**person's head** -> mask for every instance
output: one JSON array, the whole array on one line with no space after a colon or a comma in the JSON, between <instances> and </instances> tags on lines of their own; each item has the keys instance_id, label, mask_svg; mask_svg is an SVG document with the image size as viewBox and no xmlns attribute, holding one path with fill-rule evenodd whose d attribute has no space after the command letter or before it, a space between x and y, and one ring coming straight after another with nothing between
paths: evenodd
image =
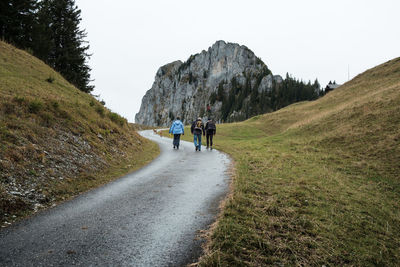
<instances>
[{"instance_id":1,"label":"person's head","mask_svg":"<svg viewBox=\"0 0 400 267\"><path fill-rule=\"evenodd\" d=\"M212 117L211 119L209 116L208 121L212 121Z\"/></svg>"},{"instance_id":2,"label":"person's head","mask_svg":"<svg viewBox=\"0 0 400 267\"><path fill-rule=\"evenodd\" d=\"M180 120L180 119L179 115L177 118L176 116L176 120Z\"/></svg>"},{"instance_id":3,"label":"person's head","mask_svg":"<svg viewBox=\"0 0 400 267\"><path fill-rule=\"evenodd\" d=\"M197 120L202 120L201 117L198 117Z\"/></svg>"}]
</instances>

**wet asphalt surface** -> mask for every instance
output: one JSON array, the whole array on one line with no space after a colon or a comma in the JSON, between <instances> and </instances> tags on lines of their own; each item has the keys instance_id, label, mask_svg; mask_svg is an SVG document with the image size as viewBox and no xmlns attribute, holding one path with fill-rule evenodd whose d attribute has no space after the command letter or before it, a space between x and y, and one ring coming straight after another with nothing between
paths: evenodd
<instances>
[{"instance_id":1,"label":"wet asphalt surface","mask_svg":"<svg viewBox=\"0 0 400 267\"><path fill-rule=\"evenodd\" d=\"M198 231L206 229L215 221L219 203L225 196L228 190L229 177L227 173L229 162L227 156L215 150L209 152L204 146L201 152L196 152L192 143L181 141L180 150L172 150L172 139L156 136L152 131L143 131L142 135L160 144L161 156L144 168L97 189L91 191L51 209L42 212L13 226L0 230L0 266L183 266L197 261L202 252L201 245L204 241L198 238Z\"/></svg>"}]
</instances>

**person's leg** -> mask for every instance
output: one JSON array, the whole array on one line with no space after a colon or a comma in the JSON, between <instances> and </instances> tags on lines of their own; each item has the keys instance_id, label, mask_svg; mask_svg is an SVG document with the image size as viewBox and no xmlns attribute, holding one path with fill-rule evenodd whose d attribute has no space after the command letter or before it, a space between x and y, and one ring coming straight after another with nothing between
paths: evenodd
<instances>
[{"instance_id":1,"label":"person's leg","mask_svg":"<svg viewBox=\"0 0 400 267\"><path fill-rule=\"evenodd\" d=\"M181 134L177 134L177 147L179 150L180 140Z\"/></svg>"},{"instance_id":2,"label":"person's leg","mask_svg":"<svg viewBox=\"0 0 400 267\"><path fill-rule=\"evenodd\" d=\"M201 134L197 134L196 136L197 140L196 138L197 142L196 140L196 146L197 150L199 150L200 152L201 148Z\"/></svg>"},{"instance_id":3,"label":"person's leg","mask_svg":"<svg viewBox=\"0 0 400 267\"><path fill-rule=\"evenodd\" d=\"M196 148L197 151L197 145L198 147L197 140L197 134L194 134L194 144Z\"/></svg>"},{"instance_id":4,"label":"person's leg","mask_svg":"<svg viewBox=\"0 0 400 267\"><path fill-rule=\"evenodd\" d=\"M206 133L206 137L207 149L209 148L209 135L210 134Z\"/></svg>"},{"instance_id":5,"label":"person's leg","mask_svg":"<svg viewBox=\"0 0 400 267\"><path fill-rule=\"evenodd\" d=\"M210 134L210 145L212 148L213 144L213 134Z\"/></svg>"},{"instance_id":6,"label":"person's leg","mask_svg":"<svg viewBox=\"0 0 400 267\"><path fill-rule=\"evenodd\" d=\"M177 146L177 134L174 134L173 142L174 148Z\"/></svg>"},{"instance_id":7,"label":"person's leg","mask_svg":"<svg viewBox=\"0 0 400 267\"><path fill-rule=\"evenodd\" d=\"M201 146L202 134L199 134L198 136L199 140L198 147L199 151L201 151Z\"/></svg>"}]
</instances>

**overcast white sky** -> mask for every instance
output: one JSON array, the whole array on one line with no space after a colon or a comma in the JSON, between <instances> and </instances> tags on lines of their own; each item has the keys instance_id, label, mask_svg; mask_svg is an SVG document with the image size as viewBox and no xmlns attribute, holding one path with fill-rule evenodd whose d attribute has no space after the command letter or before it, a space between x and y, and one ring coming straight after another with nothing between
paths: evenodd
<instances>
[{"instance_id":1,"label":"overcast white sky","mask_svg":"<svg viewBox=\"0 0 400 267\"><path fill-rule=\"evenodd\" d=\"M93 55L89 63L96 88L93 93L98 94L106 101L106 106L122 115L132 122L140 107L141 100L147 90L151 88L157 69L161 66L176 60L185 61L191 55L205 50L218 40L237 43L245 45L264 61L273 73L284 76L287 72L295 77L306 81L318 79L323 87L331 80L341 84L347 81L349 68L351 78L371 67L400 56L400 0L338 0L334 1L318 0L248 0L244 1L228 0L148 0L144 1L128 0L75 0L82 13L81 27L87 30L90 51Z\"/></svg>"}]
</instances>

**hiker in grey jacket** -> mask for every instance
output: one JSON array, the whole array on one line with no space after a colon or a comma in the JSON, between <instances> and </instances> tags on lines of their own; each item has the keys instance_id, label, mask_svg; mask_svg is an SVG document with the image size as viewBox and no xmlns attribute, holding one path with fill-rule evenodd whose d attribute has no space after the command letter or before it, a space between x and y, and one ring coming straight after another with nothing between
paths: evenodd
<instances>
[{"instance_id":1,"label":"hiker in grey jacket","mask_svg":"<svg viewBox=\"0 0 400 267\"><path fill-rule=\"evenodd\" d=\"M216 126L214 121L210 118L208 118L208 120L206 124L205 129L206 135L207 145L206 149L210 148L212 151L213 141L213 137L216 133Z\"/></svg>"},{"instance_id":2,"label":"hiker in grey jacket","mask_svg":"<svg viewBox=\"0 0 400 267\"><path fill-rule=\"evenodd\" d=\"M180 142L180 138L181 134L184 135L184 128L183 124L180 120L180 117L177 117L177 118L173 123L170 128L169 133L174 135L173 144L173 148L179 149Z\"/></svg>"}]
</instances>

